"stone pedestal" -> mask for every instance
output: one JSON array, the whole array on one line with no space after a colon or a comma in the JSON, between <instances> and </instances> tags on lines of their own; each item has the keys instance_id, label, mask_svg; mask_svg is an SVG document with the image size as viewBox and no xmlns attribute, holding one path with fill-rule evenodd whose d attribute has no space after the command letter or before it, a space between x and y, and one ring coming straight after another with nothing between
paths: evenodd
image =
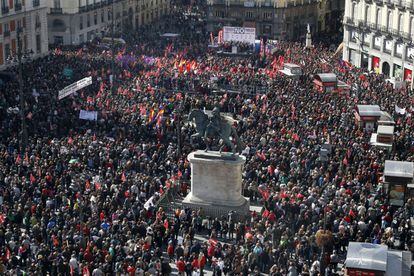
<instances>
[{"instance_id":1,"label":"stone pedestal","mask_svg":"<svg viewBox=\"0 0 414 276\"><path fill-rule=\"evenodd\" d=\"M184 206L194 209L202 208L204 215L214 217L220 217L229 213L229 211L236 211L235 217L240 219L249 216L249 202L242 195L242 172L243 166L246 160L244 156L234 155L228 153L210 152L199 151L188 154L188 159L191 165L191 191L182 202Z\"/></svg>"},{"instance_id":2,"label":"stone pedestal","mask_svg":"<svg viewBox=\"0 0 414 276\"><path fill-rule=\"evenodd\" d=\"M305 46L306 48L310 48L314 47L312 45L311 33L307 33L306 36Z\"/></svg>"}]
</instances>

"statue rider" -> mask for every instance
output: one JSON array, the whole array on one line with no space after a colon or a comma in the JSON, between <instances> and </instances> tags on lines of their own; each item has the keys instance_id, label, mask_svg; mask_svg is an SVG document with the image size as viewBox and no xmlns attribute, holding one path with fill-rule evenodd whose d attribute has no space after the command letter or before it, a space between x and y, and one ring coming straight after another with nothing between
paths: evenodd
<instances>
[{"instance_id":1,"label":"statue rider","mask_svg":"<svg viewBox=\"0 0 414 276\"><path fill-rule=\"evenodd\" d=\"M217 133L220 138L221 134L221 124L222 120L219 107L214 107L214 109L212 111L212 117L210 118L210 122L207 127L208 128L212 129Z\"/></svg>"}]
</instances>

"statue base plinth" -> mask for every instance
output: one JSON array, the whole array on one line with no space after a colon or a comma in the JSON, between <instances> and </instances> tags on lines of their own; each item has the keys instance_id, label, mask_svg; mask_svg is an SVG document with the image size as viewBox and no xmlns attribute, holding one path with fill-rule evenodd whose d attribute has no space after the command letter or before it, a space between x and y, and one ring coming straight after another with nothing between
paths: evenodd
<instances>
[{"instance_id":1,"label":"statue base plinth","mask_svg":"<svg viewBox=\"0 0 414 276\"><path fill-rule=\"evenodd\" d=\"M242 172L243 166L246 160L244 156L234 155L230 153L208 152L200 150L189 154L188 159L191 165L191 191L182 202L183 206L193 209L202 208L202 212L205 216L220 217L227 214L231 211L235 211L235 218L242 219L248 217L250 213L249 208L250 205L248 200L242 196Z\"/></svg>"}]
</instances>

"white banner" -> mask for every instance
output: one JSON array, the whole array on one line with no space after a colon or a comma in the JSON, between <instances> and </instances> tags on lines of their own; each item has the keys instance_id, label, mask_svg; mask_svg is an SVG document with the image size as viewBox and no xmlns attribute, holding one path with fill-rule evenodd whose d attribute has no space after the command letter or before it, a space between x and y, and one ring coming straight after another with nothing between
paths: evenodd
<instances>
[{"instance_id":1,"label":"white banner","mask_svg":"<svg viewBox=\"0 0 414 276\"><path fill-rule=\"evenodd\" d=\"M406 113L406 109L405 108L401 108L396 105L395 106L395 112L401 115L404 115Z\"/></svg>"},{"instance_id":2,"label":"white banner","mask_svg":"<svg viewBox=\"0 0 414 276\"><path fill-rule=\"evenodd\" d=\"M97 121L98 113L97 111L92 111L80 110L79 117L79 119L94 121Z\"/></svg>"},{"instance_id":3,"label":"white banner","mask_svg":"<svg viewBox=\"0 0 414 276\"><path fill-rule=\"evenodd\" d=\"M58 100L60 100L66 97L83 88L92 84L92 77L86 77L70 85L59 91L58 98Z\"/></svg>"},{"instance_id":4,"label":"white banner","mask_svg":"<svg viewBox=\"0 0 414 276\"><path fill-rule=\"evenodd\" d=\"M226 26L224 27L223 28L223 39L225 42L228 41L235 41L244 42L252 44L256 43L255 42L255 33L256 29L254 28L240 27L232 27Z\"/></svg>"}]
</instances>

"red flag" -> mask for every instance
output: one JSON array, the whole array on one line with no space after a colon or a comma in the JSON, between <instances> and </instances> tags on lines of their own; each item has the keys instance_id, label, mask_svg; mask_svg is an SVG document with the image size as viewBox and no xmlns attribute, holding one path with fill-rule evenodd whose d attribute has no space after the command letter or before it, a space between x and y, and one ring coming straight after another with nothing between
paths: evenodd
<instances>
[{"instance_id":1,"label":"red flag","mask_svg":"<svg viewBox=\"0 0 414 276\"><path fill-rule=\"evenodd\" d=\"M270 194L267 188L266 189L260 188L258 190L262 196L265 200L269 200L268 199L270 196Z\"/></svg>"},{"instance_id":2,"label":"red flag","mask_svg":"<svg viewBox=\"0 0 414 276\"><path fill-rule=\"evenodd\" d=\"M179 179L182 177L182 172L179 170L178 169L177 176Z\"/></svg>"},{"instance_id":3,"label":"red flag","mask_svg":"<svg viewBox=\"0 0 414 276\"><path fill-rule=\"evenodd\" d=\"M95 182L95 190L100 190L101 188L101 184L97 182Z\"/></svg>"},{"instance_id":4,"label":"red flag","mask_svg":"<svg viewBox=\"0 0 414 276\"><path fill-rule=\"evenodd\" d=\"M90 181L88 180L86 180L85 186L85 190L90 190Z\"/></svg>"},{"instance_id":5,"label":"red flag","mask_svg":"<svg viewBox=\"0 0 414 276\"><path fill-rule=\"evenodd\" d=\"M26 151L24 161L29 162L28 154Z\"/></svg>"},{"instance_id":6,"label":"red flag","mask_svg":"<svg viewBox=\"0 0 414 276\"><path fill-rule=\"evenodd\" d=\"M68 140L68 144L72 144L73 142L73 141L72 137L69 137Z\"/></svg>"},{"instance_id":7,"label":"red flag","mask_svg":"<svg viewBox=\"0 0 414 276\"><path fill-rule=\"evenodd\" d=\"M82 270L82 276L90 276L91 275L88 267L86 266L84 266Z\"/></svg>"},{"instance_id":8,"label":"red flag","mask_svg":"<svg viewBox=\"0 0 414 276\"><path fill-rule=\"evenodd\" d=\"M124 172L123 172L121 177L121 181L123 182L127 182L125 181L127 180Z\"/></svg>"},{"instance_id":9,"label":"red flag","mask_svg":"<svg viewBox=\"0 0 414 276\"><path fill-rule=\"evenodd\" d=\"M3 224L5 220L5 218L4 214L0 214L0 224Z\"/></svg>"},{"instance_id":10,"label":"red flag","mask_svg":"<svg viewBox=\"0 0 414 276\"><path fill-rule=\"evenodd\" d=\"M36 182L36 178L34 177L32 173L30 173L30 181L32 184Z\"/></svg>"},{"instance_id":11,"label":"red flag","mask_svg":"<svg viewBox=\"0 0 414 276\"><path fill-rule=\"evenodd\" d=\"M21 162L21 158L19 153L16 158L15 163L18 164Z\"/></svg>"},{"instance_id":12,"label":"red flag","mask_svg":"<svg viewBox=\"0 0 414 276\"><path fill-rule=\"evenodd\" d=\"M265 162L266 158L265 154L259 151L258 150L257 155L263 162L264 160Z\"/></svg>"},{"instance_id":13,"label":"red flag","mask_svg":"<svg viewBox=\"0 0 414 276\"><path fill-rule=\"evenodd\" d=\"M348 162L347 157L344 157L343 162L343 163L346 167L348 164Z\"/></svg>"},{"instance_id":14,"label":"red flag","mask_svg":"<svg viewBox=\"0 0 414 276\"><path fill-rule=\"evenodd\" d=\"M10 250L6 247L6 258L8 261L11 257L11 253Z\"/></svg>"}]
</instances>

